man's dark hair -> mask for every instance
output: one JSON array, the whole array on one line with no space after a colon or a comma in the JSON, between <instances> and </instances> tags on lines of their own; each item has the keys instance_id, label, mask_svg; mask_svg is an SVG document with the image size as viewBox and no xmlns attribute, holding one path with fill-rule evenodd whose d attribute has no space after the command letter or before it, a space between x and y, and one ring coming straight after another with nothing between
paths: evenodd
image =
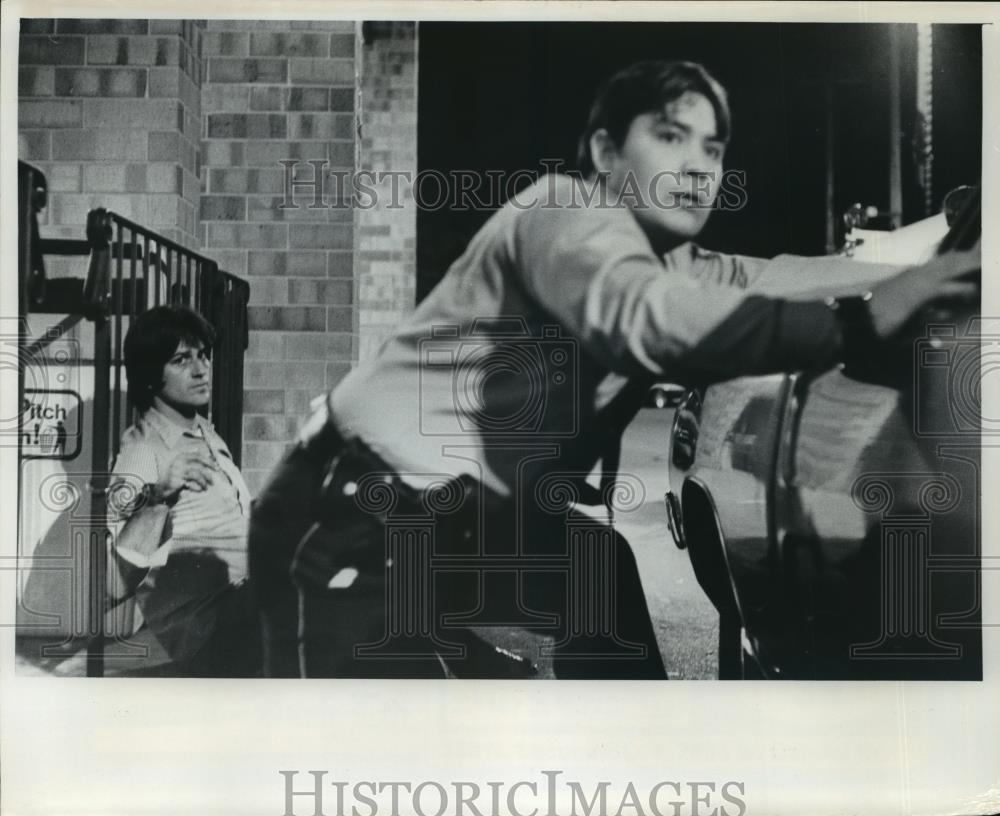
<instances>
[{"instance_id":1,"label":"man's dark hair","mask_svg":"<svg viewBox=\"0 0 1000 816\"><path fill-rule=\"evenodd\" d=\"M128 397L141 413L151 407L154 397L163 385L163 368L176 351L181 341L192 347L202 346L209 354L215 341L215 331L203 317L188 307L172 305L155 307L137 316L132 322L124 341L124 360L128 384Z\"/></svg>"},{"instance_id":2,"label":"man's dark hair","mask_svg":"<svg viewBox=\"0 0 1000 816\"><path fill-rule=\"evenodd\" d=\"M687 93L692 92L705 96L712 105L715 113L718 139L728 141L730 135L731 121L726 90L702 65L693 62L653 60L633 64L614 75L601 86L592 106L586 128L578 141L577 168L587 178L596 172L590 152L590 139L596 130L605 129L617 147L621 146L634 119L642 114L661 110Z\"/></svg>"}]
</instances>

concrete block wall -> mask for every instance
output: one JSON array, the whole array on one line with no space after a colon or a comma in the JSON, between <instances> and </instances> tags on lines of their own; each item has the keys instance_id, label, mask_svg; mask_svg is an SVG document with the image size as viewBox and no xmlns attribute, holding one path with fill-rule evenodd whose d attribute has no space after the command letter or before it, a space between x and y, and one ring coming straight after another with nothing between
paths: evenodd
<instances>
[{"instance_id":1,"label":"concrete block wall","mask_svg":"<svg viewBox=\"0 0 1000 816\"><path fill-rule=\"evenodd\" d=\"M352 187L343 183L360 171L402 171L412 179L416 172L416 25L411 23L365 24L353 21L290 21L38 20L21 21L19 129L21 156L45 171L51 188L42 235L82 238L87 211L99 205L112 209L217 260L221 268L250 281L250 341L245 364L243 468L255 491L292 441L313 397L332 388L357 362L375 352L390 328L415 306L416 206L404 182L401 206L391 206L391 192L380 187L375 207L353 207ZM286 172L297 182L313 181L316 166L323 170L320 206L312 206L315 189L299 185L286 200ZM282 161L298 163L287 171Z\"/></svg>"},{"instance_id":2,"label":"concrete block wall","mask_svg":"<svg viewBox=\"0 0 1000 816\"><path fill-rule=\"evenodd\" d=\"M349 197L337 196L332 181L334 170L349 175L355 170L356 23L349 21L317 22L208 20L204 39L207 75L202 94L205 127L201 210L204 250L225 269L250 279L250 342L245 367L244 470L251 487L257 488L295 434L312 398L332 387L350 369L355 341L353 208ZM286 199L286 180L311 181L319 168L321 188L293 187Z\"/></svg>"},{"instance_id":3,"label":"concrete block wall","mask_svg":"<svg viewBox=\"0 0 1000 816\"><path fill-rule=\"evenodd\" d=\"M42 223L47 235L82 238L88 211L98 205L110 209L191 248L200 249L197 216L199 194L201 109L200 25L194 21L38 19L22 21L20 42L18 126L21 157L39 166L47 176L52 195ZM79 260L53 259L48 272L52 276L79 274Z\"/></svg>"},{"instance_id":4,"label":"concrete block wall","mask_svg":"<svg viewBox=\"0 0 1000 816\"><path fill-rule=\"evenodd\" d=\"M412 191L412 181L416 178L417 80L417 24L409 22L366 23L361 75L360 146L360 168L373 173L386 172L404 173L410 181L394 182L399 194L394 196L392 176L385 175L381 183L373 185L377 192L375 207L359 208L356 221L356 272L358 284L358 360L364 360L375 354L391 330L414 306L416 298L416 204Z\"/></svg>"}]
</instances>

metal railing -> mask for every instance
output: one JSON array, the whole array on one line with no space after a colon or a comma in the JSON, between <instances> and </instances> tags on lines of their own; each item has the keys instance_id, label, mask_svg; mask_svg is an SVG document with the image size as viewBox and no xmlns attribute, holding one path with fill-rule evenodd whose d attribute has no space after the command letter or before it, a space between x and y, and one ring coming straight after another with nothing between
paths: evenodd
<instances>
[{"instance_id":1,"label":"metal railing","mask_svg":"<svg viewBox=\"0 0 1000 816\"><path fill-rule=\"evenodd\" d=\"M249 295L249 283L220 270L215 262L120 215L100 209L91 212L88 227L88 243L90 247L90 268L82 297L87 309L107 316L109 333L111 384L116 395L122 394L123 342L130 321L146 310L161 305L186 305L201 314L215 329L217 338L213 353L213 386L209 412L214 425L229 447L236 463L240 464L242 440L243 357L248 341L247 306ZM121 431L134 419L130 405L123 419L123 401L115 398L111 405L109 436L112 458L117 455Z\"/></svg>"},{"instance_id":2,"label":"metal railing","mask_svg":"<svg viewBox=\"0 0 1000 816\"><path fill-rule=\"evenodd\" d=\"M250 284L218 268L216 262L122 216L100 208L89 212L85 240L40 238L37 213L45 206L45 178L38 169L19 161L19 287L21 360L26 360L85 318L93 323L94 396L93 401L91 485L91 515L96 527L90 539L88 602L90 641L88 648L88 676L103 675L104 655L107 558L107 487L124 428L136 419L136 410L127 399L123 378L123 343L131 320L148 309L163 304L184 304L201 314L215 329L217 337L212 356L213 382L209 416L239 465L242 445L243 361L248 342L247 308ZM46 281L44 258L53 255L88 257L86 278ZM26 317L31 312L61 313L66 316L40 339L28 338ZM19 367L19 405L24 402L23 365Z\"/></svg>"}]
</instances>

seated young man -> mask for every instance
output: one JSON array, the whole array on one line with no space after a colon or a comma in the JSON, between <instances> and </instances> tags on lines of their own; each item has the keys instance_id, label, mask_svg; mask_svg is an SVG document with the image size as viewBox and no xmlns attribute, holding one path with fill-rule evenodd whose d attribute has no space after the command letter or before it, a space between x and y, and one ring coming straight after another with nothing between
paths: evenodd
<instances>
[{"instance_id":1,"label":"seated young man","mask_svg":"<svg viewBox=\"0 0 1000 816\"><path fill-rule=\"evenodd\" d=\"M587 501L583 480L603 458L605 470L614 470L614 445L639 407L651 380L705 384L746 374L824 368L897 330L914 311L950 286L948 280L979 265L977 256L958 254L909 270L846 261L784 257L770 261L709 253L694 245L719 192L731 120L724 90L699 64L656 61L637 64L612 77L599 93L580 143L581 177L551 174L517 195L490 218L424 301L399 325L375 358L354 369L322 403L255 506L250 540L252 577L263 603L268 671L279 674L414 676L421 673L418 646L449 650L449 624L523 625L551 633L557 677L649 678L665 676L635 563L627 543L606 526L582 524L578 506ZM821 263L828 280L843 272L846 290L872 291L863 308L837 309L820 299L795 302L753 291L759 279L775 290ZM411 517L432 519L426 544ZM400 560L426 546L417 564ZM397 533L410 524L409 548Z\"/></svg>"},{"instance_id":2,"label":"seated young man","mask_svg":"<svg viewBox=\"0 0 1000 816\"><path fill-rule=\"evenodd\" d=\"M139 421L124 432L109 491L109 508L119 542L126 542L129 524L139 524L142 515L164 510L165 524L159 541L139 542L147 553L149 570L136 590L138 606L149 630L184 674L199 676L254 676L261 671L259 624L249 605L246 582L247 534L251 495L224 441L200 412L210 403L212 328L200 315L183 306L160 306L143 313L133 321L123 345L129 397L140 413Z\"/></svg>"}]
</instances>

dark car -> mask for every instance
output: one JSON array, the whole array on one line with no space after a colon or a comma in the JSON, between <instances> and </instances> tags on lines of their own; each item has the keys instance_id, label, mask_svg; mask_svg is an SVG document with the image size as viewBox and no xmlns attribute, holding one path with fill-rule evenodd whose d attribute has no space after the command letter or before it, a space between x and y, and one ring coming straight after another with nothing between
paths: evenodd
<instances>
[{"instance_id":1,"label":"dark car","mask_svg":"<svg viewBox=\"0 0 1000 816\"><path fill-rule=\"evenodd\" d=\"M1000 338L986 338L977 312L936 308L911 323L897 342L872 351L872 362L861 370L838 367L815 376L780 374L739 379L687 393L676 412L669 453L668 520L676 544L687 548L697 579L720 614L719 671L721 678L910 679L978 679L982 677L980 563L980 365L982 348L995 348ZM974 198L952 226L939 249L970 247L979 235L979 197Z\"/></svg>"}]
</instances>

